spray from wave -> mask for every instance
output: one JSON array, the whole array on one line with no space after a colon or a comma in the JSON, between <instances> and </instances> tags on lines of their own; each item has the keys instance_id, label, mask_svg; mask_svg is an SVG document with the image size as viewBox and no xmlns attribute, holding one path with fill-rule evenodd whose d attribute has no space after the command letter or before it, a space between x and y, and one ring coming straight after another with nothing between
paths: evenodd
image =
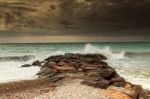
<instances>
[{"instance_id":1,"label":"spray from wave","mask_svg":"<svg viewBox=\"0 0 150 99\"><path fill-rule=\"evenodd\" d=\"M87 54L85 53L97 53L102 54L106 56L110 59L123 59L125 55L125 52L123 51L119 53L113 53L110 48L110 47L107 46L103 49L101 49L89 43L90 44L86 44L84 49L83 52L83 53Z\"/></svg>"}]
</instances>

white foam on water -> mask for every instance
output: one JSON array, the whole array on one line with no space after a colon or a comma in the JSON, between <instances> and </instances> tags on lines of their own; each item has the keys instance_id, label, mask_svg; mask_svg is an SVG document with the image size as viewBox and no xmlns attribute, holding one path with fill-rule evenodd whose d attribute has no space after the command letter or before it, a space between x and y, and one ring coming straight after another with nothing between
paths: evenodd
<instances>
[{"instance_id":1,"label":"white foam on water","mask_svg":"<svg viewBox=\"0 0 150 99\"><path fill-rule=\"evenodd\" d=\"M110 47L107 46L103 49L101 49L89 43L90 44L86 44L84 49L82 53L97 53L102 54L106 56L110 59L116 59L114 60L119 59L123 59L125 55L125 52L123 51L119 53L113 53L110 48Z\"/></svg>"},{"instance_id":2,"label":"white foam on water","mask_svg":"<svg viewBox=\"0 0 150 99\"><path fill-rule=\"evenodd\" d=\"M39 68L37 67L21 68L22 63L21 65L21 62L0 62L0 83L4 83L9 82L23 80L28 80L37 78L36 74L39 70Z\"/></svg>"},{"instance_id":3,"label":"white foam on water","mask_svg":"<svg viewBox=\"0 0 150 99\"><path fill-rule=\"evenodd\" d=\"M123 73L120 71L117 72L128 81L134 84L141 85L142 85L143 88L149 90L150 90L150 78L147 78L141 75L129 74L127 73L129 72Z\"/></svg>"}]
</instances>

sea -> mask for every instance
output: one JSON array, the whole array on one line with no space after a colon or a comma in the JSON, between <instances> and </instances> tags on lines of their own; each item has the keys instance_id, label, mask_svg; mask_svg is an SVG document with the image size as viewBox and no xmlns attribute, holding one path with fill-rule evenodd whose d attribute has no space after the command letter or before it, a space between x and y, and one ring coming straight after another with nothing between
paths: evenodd
<instances>
[{"instance_id":1,"label":"sea","mask_svg":"<svg viewBox=\"0 0 150 99\"><path fill-rule=\"evenodd\" d=\"M66 53L84 53L82 54L91 53L97 53L105 55L108 59L106 61L109 65L116 69L117 72L128 81L133 83L136 84L140 84L146 89L150 90L150 42L120 42L115 43L117 42L106 43L96 42L94 43L33 43L35 44L30 43L4 44L0 44L0 83L4 83L9 82L24 80L36 79L37 78L36 74L40 69L39 67L35 66L34 66L27 68L21 68L21 65L26 64L30 64L34 61L37 60L41 60L41 61L50 56L57 55L62 55Z\"/></svg>"}]
</instances>

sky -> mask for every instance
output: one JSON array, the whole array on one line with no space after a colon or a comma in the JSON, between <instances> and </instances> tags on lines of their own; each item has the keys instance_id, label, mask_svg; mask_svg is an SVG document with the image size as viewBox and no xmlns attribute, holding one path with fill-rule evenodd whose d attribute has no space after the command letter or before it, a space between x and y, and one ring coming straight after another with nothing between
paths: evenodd
<instances>
[{"instance_id":1,"label":"sky","mask_svg":"<svg viewBox=\"0 0 150 99\"><path fill-rule=\"evenodd\" d=\"M26 25L26 23L32 23L32 22L36 23L38 23L34 25L41 24L37 22L43 22L42 27L49 25L50 30L32 30L30 31L22 30L18 27L17 29L0 30L0 43L34 43L57 42L149 42L150 40L150 0L127 0L123 1L117 0L105 0L98 1L100 0L62 0L60 4L60 8L58 16L55 15L55 11L53 16L47 16L47 12L46 13L45 17L43 13L43 17L39 16L32 16L32 18L23 19L19 17L15 19L14 23L9 23L12 24L17 23L17 21ZM8 19L7 18L7 23L12 22L11 17L15 17L10 13ZM16 9L13 11L20 11L21 14L23 10L16 10ZM51 15L50 11L49 13L48 11L48 15ZM50 18L55 21L48 20ZM74 1L78 1L79 2L74 2ZM29 21L29 19L32 21L30 22ZM30 24L27 25L30 27ZM56 8L54 9L57 9L57 5Z\"/></svg>"}]
</instances>

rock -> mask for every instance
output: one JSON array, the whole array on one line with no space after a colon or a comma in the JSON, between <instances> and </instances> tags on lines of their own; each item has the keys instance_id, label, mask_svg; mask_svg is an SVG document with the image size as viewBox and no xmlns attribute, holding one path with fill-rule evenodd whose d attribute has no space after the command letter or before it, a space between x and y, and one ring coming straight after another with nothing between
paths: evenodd
<instances>
[{"instance_id":1,"label":"rock","mask_svg":"<svg viewBox=\"0 0 150 99\"><path fill-rule=\"evenodd\" d=\"M71 72L77 71L77 69L71 66L65 65L67 66L63 66L63 67L55 65L56 66L52 67L60 72L70 71Z\"/></svg>"},{"instance_id":2,"label":"rock","mask_svg":"<svg viewBox=\"0 0 150 99\"><path fill-rule=\"evenodd\" d=\"M61 57L55 57L54 60L57 64L61 59Z\"/></svg>"},{"instance_id":3,"label":"rock","mask_svg":"<svg viewBox=\"0 0 150 99\"><path fill-rule=\"evenodd\" d=\"M107 60L107 57L101 54L96 54L96 57L100 60Z\"/></svg>"},{"instance_id":4,"label":"rock","mask_svg":"<svg viewBox=\"0 0 150 99\"><path fill-rule=\"evenodd\" d=\"M36 61L32 63L32 65L37 66L41 66L41 62L38 60L36 60Z\"/></svg>"},{"instance_id":5,"label":"rock","mask_svg":"<svg viewBox=\"0 0 150 99\"><path fill-rule=\"evenodd\" d=\"M124 82L125 81L124 78L121 77L117 75L118 76L116 76L111 79L110 78L110 83L119 82Z\"/></svg>"},{"instance_id":6,"label":"rock","mask_svg":"<svg viewBox=\"0 0 150 99\"><path fill-rule=\"evenodd\" d=\"M118 91L124 93L129 96L133 99L137 99L137 93L133 90L129 90L122 87L119 87L112 86L108 87L109 90L113 90Z\"/></svg>"},{"instance_id":7,"label":"rock","mask_svg":"<svg viewBox=\"0 0 150 99\"><path fill-rule=\"evenodd\" d=\"M53 76L49 78L50 82L54 83L64 78L64 76L59 76L61 75L57 76L58 75L54 76Z\"/></svg>"},{"instance_id":8,"label":"rock","mask_svg":"<svg viewBox=\"0 0 150 99\"><path fill-rule=\"evenodd\" d=\"M75 62L70 62L70 65L76 67L74 68L79 69L80 68L80 64Z\"/></svg>"},{"instance_id":9,"label":"rock","mask_svg":"<svg viewBox=\"0 0 150 99\"><path fill-rule=\"evenodd\" d=\"M117 87L124 87L126 83L123 81L119 81L121 82L115 82L111 85L113 85Z\"/></svg>"},{"instance_id":10,"label":"rock","mask_svg":"<svg viewBox=\"0 0 150 99\"><path fill-rule=\"evenodd\" d=\"M150 99L150 91L146 90L142 90L139 95L139 99Z\"/></svg>"},{"instance_id":11,"label":"rock","mask_svg":"<svg viewBox=\"0 0 150 99\"><path fill-rule=\"evenodd\" d=\"M64 57L69 59L73 57L75 55L71 53L67 53L64 55L66 56Z\"/></svg>"},{"instance_id":12,"label":"rock","mask_svg":"<svg viewBox=\"0 0 150 99\"><path fill-rule=\"evenodd\" d=\"M100 61L99 64L100 64L104 67L107 67L108 65L109 64L103 61Z\"/></svg>"},{"instance_id":13,"label":"rock","mask_svg":"<svg viewBox=\"0 0 150 99\"><path fill-rule=\"evenodd\" d=\"M91 58L85 58L85 60L86 62L91 64L95 63L95 59Z\"/></svg>"},{"instance_id":14,"label":"rock","mask_svg":"<svg viewBox=\"0 0 150 99\"><path fill-rule=\"evenodd\" d=\"M128 82L127 81L124 87L125 89L132 90L132 84Z\"/></svg>"},{"instance_id":15,"label":"rock","mask_svg":"<svg viewBox=\"0 0 150 99\"><path fill-rule=\"evenodd\" d=\"M49 68L52 67L57 64L56 62L52 61L51 61L47 63L47 65Z\"/></svg>"},{"instance_id":16,"label":"rock","mask_svg":"<svg viewBox=\"0 0 150 99\"><path fill-rule=\"evenodd\" d=\"M62 66L66 64L65 62L61 61L56 65Z\"/></svg>"},{"instance_id":17,"label":"rock","mask_svg":"<svg viewBox=\"0 0 150 99\"><path fill-rule=\"evenodd\" d=\"M87 77L89 78L83 79L85 80L81 82L82 84L90 86L98 87L104 89L108 87L109 85L109 81L106 80L100 77L98 78Z\"/></svg>"},{"instance_id":18,"label":"rock","mask_svg":"<svg viewBox=\"0 0 150 99\"><path fill-rule=\"evenodd\" d=\"M116 73L114 69L109 68L105 68L101 70L103 71L100 73L101 77L108 79L111 79Z\"/></svg>"},{"instance_id":19,"label":"rock","mask_svg":"<svg viewBox=\"0 0 150 99\"><path fill-rule=\"evenodd\" d=\"M44 76L50 74L51 75L55 75L57 72L57 70L51 69L47 67L46 67L42 69L35 75Z\"/></svg>"},{"instance_id":20,"label":"rock","mask_svg":"<svg viewBox=\"0 0 150 99\"><path fill-rule=\"evenodd\" d=\"M97 70L98 68L96 65L87 64L81 65L80 69L81 68L84 72L91 70Z\"/></svg>"},{"instance_id":21,"label":"rock","mask_svg":"<svg viewBox=\"0 0 150 99\"><path fill-rule=\"evenodd\" d=\"M139 99L139 96L142 90L143 90L141 85L133 85L132 89L136 92L138 96L137 96Z\"/></svg>"},{"instance_id":22,"label":"rock","mask_svg":"<svg viewBox=\"0 0 150 99\"><path fill-rule=\"evenodd\" d=\"M85 74L87 77L100 77L99 72L98 74L98 70L94 70L96 71L90 71Z\"/></svg>"},{"instance_id":23,"label":"rock","mask_svg":"<svg viewBox=\"0 0 150 99\"><path fill-rule=\"evenodd\" d=\"M20 66L23 67L28 67L33 66L29 64L25 64L25 65Z\"/></svg>"},{"instance_id":24,"label":"rock","mask_svg":"<svg viewBox=\"0 0 150 99\"><path fill-rule=\"evenodd\" d=\"M132 98L124 93L123 93L119 91L108 89L106 90L104 90L100 93L103 95L108 97L108 99L134 99Z\"/></svg>"}]
</instances>

